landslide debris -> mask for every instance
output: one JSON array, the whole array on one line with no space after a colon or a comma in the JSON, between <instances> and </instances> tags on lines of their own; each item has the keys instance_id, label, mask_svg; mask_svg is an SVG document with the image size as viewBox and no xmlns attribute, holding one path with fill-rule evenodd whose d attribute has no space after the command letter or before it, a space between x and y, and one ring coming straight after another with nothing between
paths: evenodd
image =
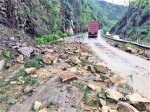
<instances>
[{"instance_id":1,"label":"landslide debris","mask_svg":"<svg viewBox=\"0 0 150 112\"><path fill-rule=\"evenodd\" d=\"M9 68L3 65L3 71L0 71L0 107L1 111L7 111L20 112L27 111L50 112L54 111L77 112L87 112L91 111L98 112L100 111L105 112L123 112L123 110L128 112L149 111L149 107L150 101L147 99L136 93L133 94L132 88L128 85L122 81L123 79L117 75L112 72L102 60L96 58L90 48L80 42L75 41L71 42L64 41L59 42L59 41L54 44L41 45L36 47L32 45L29 47L33 49L32 55L29 58L27 55L20 52L16 51L18 55L14 57L16 61L14 62L9 61L11 65ZM142 104L144 106L138 106ZM12 60L11 59L6 60Z\"/></svg>"}]
</instances>

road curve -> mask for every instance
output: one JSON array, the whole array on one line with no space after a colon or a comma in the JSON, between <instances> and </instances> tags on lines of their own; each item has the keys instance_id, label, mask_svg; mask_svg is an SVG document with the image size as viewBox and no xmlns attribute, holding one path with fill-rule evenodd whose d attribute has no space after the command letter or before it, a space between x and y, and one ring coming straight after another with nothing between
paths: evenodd
<instances>
[{"instance_id":1,"label":"road curve","mask_svg":"<svg viewBox=\"0 0 150 112\"><path fill-rule=\"evenodd\" d=\"M150 61L146 60L132 54L130 54L128 53L113 47L109 45L101 35L101 34L100 30L98 36L95 40L95 38L91 38L89 39L87 34L84 35L83 38L79 39L84 43L91 47L91 48L99 58L106 62L107 65L109 69L111 69L115 74L119 75L128 83L133 86L134 90L143 96L149 99L150 99ZM132 80L131 82L131 77L128 76L132 76Z\"/></svg>"}]
</instances>

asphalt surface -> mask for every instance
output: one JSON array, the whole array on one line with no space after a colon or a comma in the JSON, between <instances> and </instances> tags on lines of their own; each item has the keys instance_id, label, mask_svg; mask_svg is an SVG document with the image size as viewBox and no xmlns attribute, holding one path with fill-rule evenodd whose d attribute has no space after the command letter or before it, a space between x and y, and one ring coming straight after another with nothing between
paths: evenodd
<instances>
[{"instance_id":1,"label":"asphalt surface","mask_svg":"<svg viewBox=\"0 0 150 112\"><path fill-rule=\"evenodd\" d=\"M123 81L129 84L133 87L135 92L137 92L143 96L149 99L150 99L150 61L146 60L132 54L130 54L128 53L113 47L109 45L101 35L101 34L100 30L97 38L88 38L88 35L86 34L83 36L79 38L75 38L78 39L92 48L92 49L99 58L103 60L107 64L108 68L112 70L115 74L120 75L123 79Z\"/></svg>"}]
</instances>

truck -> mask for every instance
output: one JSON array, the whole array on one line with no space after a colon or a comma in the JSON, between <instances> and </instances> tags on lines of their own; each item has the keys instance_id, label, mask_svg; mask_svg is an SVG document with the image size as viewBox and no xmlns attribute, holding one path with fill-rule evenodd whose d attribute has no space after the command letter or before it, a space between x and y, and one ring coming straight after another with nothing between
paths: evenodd
<instances>
[{"instance_id":1,"label":"truck","mask_svg":"<svg viewBox=\"0 0 150 112\"><path fill-rule=\"evenodd\" d=\"M89 21L88 24L88 37L97 37L98 35L99 26L99 22L97 21Z\"/></svg>"}]
</instances>

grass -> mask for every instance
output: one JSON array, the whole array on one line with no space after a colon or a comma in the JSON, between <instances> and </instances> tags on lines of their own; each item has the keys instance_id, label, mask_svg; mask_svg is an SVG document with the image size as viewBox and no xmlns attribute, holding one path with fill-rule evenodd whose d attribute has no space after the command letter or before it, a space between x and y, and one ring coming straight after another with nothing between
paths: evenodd
<instances>
[{"instance_id":1,"label":"grass","mask_svg":"<svg viewBox=\"0 0 150 112\"><path fill-rule=\"evenodd\" d=\"M48 105L48 108L51 108L51 106L55 106L56 104L54 101L50 101Z\"/></svg>"},{"instance_id":2,"label":"grass","mask_svg":"<svg viewBox=\"0 0 150 112\"><path fill-rule=\"evenodd\" d=\"M33 59L30 59L25 61L25 65L24 63L25 68L36 67L38 69L41 67L39 62L43 59L42 58L41 56L37 56Z\"/></svg>"},{"instance_id":3,"label":"grass","mask_svg":"<svg viewBox=\"0 0 150 112\"><path fill-rule=\"evenodd\" d=\"M71 107L76 108L78 107L76 106L78 105L74 104L72 105L71 106Z\"/></svg>"},{"instance_id":4,"label":"grass","mask_svg":"<svg viewBox=\"0 0 150 112\"><path fill-rule=\"evenodd\" d=\"M80 91L84 91L85 84L84 86L84 84L80 82L81 83L77 83L77 87L78 87Z\"/></svg>"},{"instance_id":5,"label":"grass","mask_svg":"<svg viewBox=\"0 0 150 112\"><path fill-rule=\"evenodd\" d=\"M30 74L28 74L23 70L25 69L20 69L12 79L12 80L19 81L18 79L20 76L25 77L26 77Z\"/></svg>"},{"instance_id":6,"label":"grass","mask_svg":"<svg viewBox=\"0 0 150 112\"><path fill-rule=\"evenodd\" d=\"M10 58L10 52L6 50L4 50L3 54L5 58Z\"/></svg>"},{"instance_id":7,"label":"grass","mask_svg":"<svg viewBox=\"0 0 150 112\"><path fill-rule=\"evenodd\" d=\"M1 103L8 100L8 95L4 95L0 96L0 103Z\"/></svg>"},{"instance_id":8,"label":"grass","mask_svg":"<svg viewBox=\"0 0 150 112\"><path fill-rule=\"evenodd\" d=\"M25 83L23 84L33 86L34 85L38 82L37 81L32 79L26 78L24 79Z\"/></svg>"}]
</instances>

